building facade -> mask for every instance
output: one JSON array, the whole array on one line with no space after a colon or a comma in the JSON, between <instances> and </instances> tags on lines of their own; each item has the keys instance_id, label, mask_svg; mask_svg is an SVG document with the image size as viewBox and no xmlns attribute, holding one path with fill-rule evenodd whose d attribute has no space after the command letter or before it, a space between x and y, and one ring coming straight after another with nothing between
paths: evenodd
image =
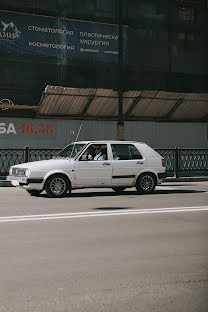
<instances>
[{"instance_id":1,"label":"building facade","mask_svg":"<svg viewBox=\"0 0 208 312\"><path fill-rule=\"evenodd\" d=\"M180 92L201 92L206 93L208 89L208 66L207 62L208 46L207 40L208 18L208 11L207 0L129 0L84 0L80 1L74 0L29 0L25 1L13 0L0 0L0 11L15 12L46 17L50 16L60 19L71 19L112 24L118 24L119 15L117 2L122 1L122 16L123 24L127 26L127 41L128 59L124 66L123 83L125 90L162 90ZM118 86L118 66L114 62L90 61L81 59L79 60L60 58L48 55L43 56L31 54L19 55L0 51L1 74L0 93L0 99L8 98L18 105L38 105L42 92L47 85L52 85L81 88L103 88L116 90Z\"/></svg>"}]
</instances>

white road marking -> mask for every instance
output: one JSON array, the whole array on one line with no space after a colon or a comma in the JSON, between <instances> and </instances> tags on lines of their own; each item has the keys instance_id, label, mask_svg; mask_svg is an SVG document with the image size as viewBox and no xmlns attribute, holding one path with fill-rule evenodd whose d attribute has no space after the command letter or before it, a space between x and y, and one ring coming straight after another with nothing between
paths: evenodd
<instances>
[{"instance_id":1,"label":"white road marking","mask_svg":"<svg viewBox=\"0 0 208 312\"><path fill-rule=\"evenodd\" d=\"M196 206L192 207L180 207L164 208L142 209L138 209L119 212L116 210L109 212L103 211L105 212L88 212L66 213L52 214L34 215L14 216L0 217L0 223L4 222L8 222L31 221L49 220L60 219L65 219L84 218L91 217L118 216L127 215L148 214L167 213L171 213L176 212L174 213L183 212L191 212L208 211L208 206Z\"/></svg>"}]
</instances>

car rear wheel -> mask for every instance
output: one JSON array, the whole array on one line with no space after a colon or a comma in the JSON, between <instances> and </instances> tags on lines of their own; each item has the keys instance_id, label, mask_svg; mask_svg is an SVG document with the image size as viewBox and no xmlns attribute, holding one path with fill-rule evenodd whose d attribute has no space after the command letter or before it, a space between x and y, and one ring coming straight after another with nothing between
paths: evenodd
<instances>
[{"instance_id":1,"label":"car rear wheel","mask_svg":"<svg viewBox=\"0 0 208 312\"><path fill-rule=\"evenodd\" d=\"M55 174L47 179L45 185L45 190L47 194L49 197L60 198L65 196L68 190L70 190L70 184L68 178L63 175L59 174Z\"/></svg>"},{"instance_id":2,"label":"car rear wheel","mask_svg":"<svg viewBox=\"0 0 208 312\"><path fill-rule=\"evenodd\" d=\"M112 188L116 193L121 193L127 188L125 187L116 187Z\"/></svg>"},{"instance_id":3,"label":"car rear wheel","mask_svg":"<svg viewBox=\"0 0 208 312\"><path fill-rule=\"evenodd\" d=\"M37 196L43 191L41 190L27 190L28 193L32 196Z\"/></svg>"},{"instance_id":4,"label":"car rear wheel","mask_svg":"<svg viewBox=\"0 0 208 312\"><path fill-rule=\"evenodd\" d=\"M156 180L153 174L149 173L143 173L138 179L136 185L137 192L140 194L149 194L153 192L155 188L156 184Z\"/></svg>"}]
</instances>

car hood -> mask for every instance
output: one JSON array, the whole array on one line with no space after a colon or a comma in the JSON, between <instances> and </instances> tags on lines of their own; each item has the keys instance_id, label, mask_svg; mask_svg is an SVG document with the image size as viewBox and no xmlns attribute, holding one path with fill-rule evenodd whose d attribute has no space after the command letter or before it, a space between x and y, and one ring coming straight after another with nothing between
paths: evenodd
<instances>
[{"instance_id":1,"label":"car hood","mask_svg":"<svg viewBox=\"0 0 208 312\"><path fill-rule=\"evenodd\" d=\"M67 168L68 169L71 167L73 167L74 161L74 159L58 158L57 159L43 160L31 162L23 163L16 165L12 166L12 168L27 168L31 170L40 170L57 169L63 169Z\"/></svg>"}]
</instances>

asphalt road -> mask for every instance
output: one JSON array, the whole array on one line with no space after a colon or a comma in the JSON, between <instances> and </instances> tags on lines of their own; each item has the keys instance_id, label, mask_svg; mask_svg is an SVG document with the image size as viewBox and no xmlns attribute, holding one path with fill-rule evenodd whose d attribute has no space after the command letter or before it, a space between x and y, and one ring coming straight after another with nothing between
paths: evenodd
<instances>
[{"instance_id":1,"label":"asphalt road","mask_svg":"<svg viewBox=\"0 0 208 312\"><path fill-rule=\"evenodd\" d=\"M157 188L153 195L137 195L133 189L125 191L123 195L118 195L109 190L99 189L74 191L72 196L61 199L49 199L43 194L38 197L32 197L23 190L15 188L0 188L0 312L22 311L43 312L89 312L129 312L171 311L208 312L208 182L196 183L167 183Z\"/></svg>"}]
</instances>

